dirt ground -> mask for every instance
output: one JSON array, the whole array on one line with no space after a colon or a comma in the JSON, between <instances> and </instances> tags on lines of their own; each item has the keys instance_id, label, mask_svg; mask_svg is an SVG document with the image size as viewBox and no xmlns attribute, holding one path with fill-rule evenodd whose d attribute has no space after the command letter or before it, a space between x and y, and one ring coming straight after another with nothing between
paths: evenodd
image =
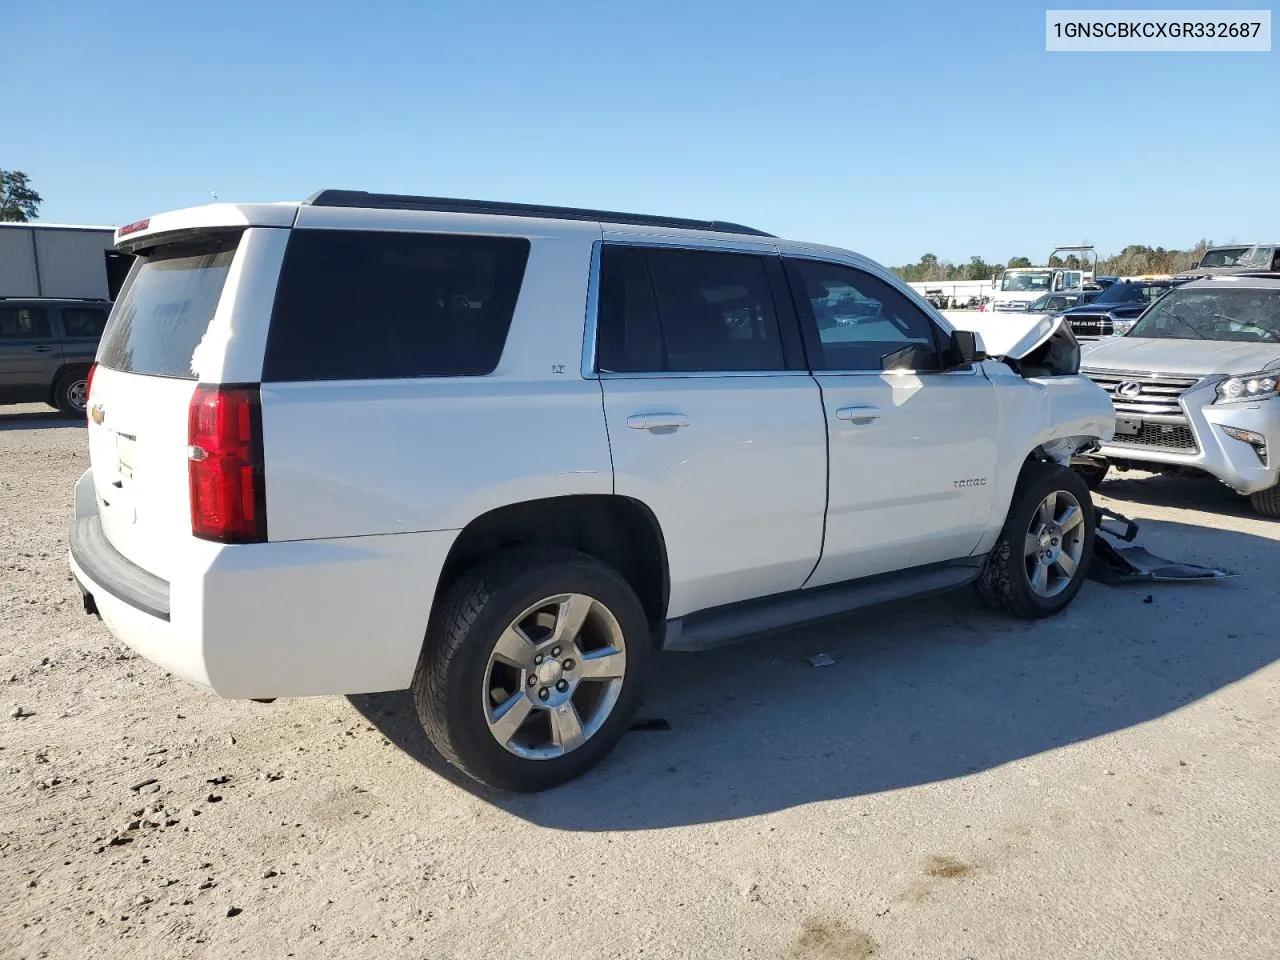
<instances>
[{"instance_id":1,"label":"dirt ground","mask_svg":"<svg viewBox=\"0 0 1280 960\"><path fill-rule=\"evenodd\" d=\"M263 703L219 701L133 656L82 610L63 557L73 481L88 464L82 427L36 406L0 408L0 958L306 958L898 958L1067 960L1280 957L1280 594L1280 524L1257 519L1226 489L1209 482L1127 476L1104 484L1102 501L1145 522L1140 541L1163 556L1231 567L1241 577L1212 585L1114 588L1090 582L1065 616L1032 626L982 612L962 593L708 654L662 657L642 716L659 724L631 733L605 765L578 783L535 797L491 795L460 781L429 751L404 693ZM806 657L827 652L835 665L815 669Z\"/></svg>"}]
</instances>

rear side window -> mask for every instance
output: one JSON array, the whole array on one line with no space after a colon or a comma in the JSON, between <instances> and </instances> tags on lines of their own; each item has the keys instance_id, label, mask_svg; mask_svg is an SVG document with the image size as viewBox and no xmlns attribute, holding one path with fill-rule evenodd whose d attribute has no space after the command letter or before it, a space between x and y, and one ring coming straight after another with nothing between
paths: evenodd
<instances>
[{"instance_id":1,"label":"rear side window","mask_svg":"<svg viewBox=\"0 0 1280 960\"><path fill-rule=\"evenodd\" d=\"M277 292L263 369L264 382L471 376L490 374L500 361L524 274L531 244L524 238L334 230L295 230L290 239Z\"/></svg>"},{"instance_id":2,"label":"rear side window","mask_svg":"<svg viewBox=\"0 0 1280 960\"><path fill-rule=\"evenodd\" d=\"M100 337L104 329L107 319L106 311L99 308L64 308L62 312L63 331L66 337L76 339L94 339Z\"/></svg>"},{"instance_id":3,"label":"rear side window","mask_svg":"<svg viewBox=\"0 0 1280 960\"><path fill-rule=\"evenodd\" d=\"M0 339L11 340L37 339L51 337L51 332L47 312L42 308L0 308Z\"/></svg>"},{"instance_id":4,"label":"rear side window","mask_svg":"<svg viewBox=\"0 0 1280 960\"><path fill-rule=\"evenodd\" d=\"M194 358L216 309L241 236L238 232L209 234L198 239L158 246L141 257L138 269L124 289L105 331L99 353L101 365L123 372L195 380Z\"/></svg>"},{"instance_id":5,"label":"rear side window","mask_svg":"<svg viewBox=\"0 0 1280 960\"><path fill-rule=\"evenodd\" d=\"M759 255L692 250L606 246L601 253L598 366L604 372L769 372L787 369L765 259Z\"/></svg>"}]
</instances>

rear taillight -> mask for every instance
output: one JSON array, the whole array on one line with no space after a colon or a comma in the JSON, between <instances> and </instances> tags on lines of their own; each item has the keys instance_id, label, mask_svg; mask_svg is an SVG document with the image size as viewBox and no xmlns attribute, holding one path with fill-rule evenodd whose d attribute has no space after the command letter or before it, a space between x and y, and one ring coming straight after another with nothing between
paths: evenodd
<instances>
[{"instance_id":1,"label":"rear taillight","mask_svg":"<svg viewBox=\"0 0 1280 960\"><path fill-rule=\"evenodd\" d=\"M260 395L258 386L198 385L189 406L188 452L192 534L196 537L226 543L250 543L266 541L265 490Z\"/></svg>"},{"instance_id":2,"label":"rear taillight","mask_svg":"<svg viewBox=\"0 0 1280 960\"><path fill-rule=\"evenodd\" d=\"M95 363L90 366L86 379L86 389L85 393L86 399L86 404L92 397L92 391L94 376L98 365Z\"/></svg>"}]
</instances>

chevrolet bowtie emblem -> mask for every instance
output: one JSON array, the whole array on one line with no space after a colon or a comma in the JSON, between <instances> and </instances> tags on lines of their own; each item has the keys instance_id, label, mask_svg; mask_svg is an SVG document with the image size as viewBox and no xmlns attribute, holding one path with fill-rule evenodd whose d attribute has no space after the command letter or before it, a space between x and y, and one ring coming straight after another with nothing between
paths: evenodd
<instances>
[{"instance_id":1,"label":"chevrolet bowtie emblem","mask_svg":"<svg viewBox=\"0 0 1280 960\"><path fill-rule=\"evenodd\" d=\"M104 422L105 416L105 412L102 404L98 403L93 405L90 411L90 417L94 423L100 425Z\"/></svg>"}]
</instances>

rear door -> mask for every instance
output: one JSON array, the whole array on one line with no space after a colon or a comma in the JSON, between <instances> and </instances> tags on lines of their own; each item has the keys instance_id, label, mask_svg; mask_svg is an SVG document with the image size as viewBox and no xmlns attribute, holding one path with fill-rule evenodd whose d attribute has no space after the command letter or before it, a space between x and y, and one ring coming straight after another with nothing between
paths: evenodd
<instances>
[{"instance_id":1,"label":"rear door","mask_svg":"<svg viewBox=\"0 0 1280 960\"><path fill-rule=\"evenodd\" d=\"M774 254L605 243L601 254L597 351L617 494L636 498L654 511L666 539L671 581L669 617L801 587L820 554L826 490L826 436L818 387L801 363L801 348L789 302L775 303L775 283L786 294L779 261Z\"/></svg>"},{"instance_id":2,"label":"rear door","mask_svg":"<svg viewBox=\"0 0 1280 960\"><path fill-rule=\"evenodd\" d=\"M976 367L941 373L939 347L945 335L920 308L882 278L852 266L816 260L787 259L787 268L811 362L820 385L830 448L829 496L823 556L807 586L816 586L969 556L986 530L990 512L997 454L995 389Z\"/></svg>"},{"instance_id":3,"label":"rear door","mask_svg":"<svg viewBox=\"0 0 1280 960\"><path fill-rule=\"evenodd\" d=\"M79 363L88 364L93 362L99 342L108 318L107 306L63 306L60 312L60 330L63 362L68 364Z\"/></svg>"},{"instance_id":4,"label":"rear door","mask_svg":"<svg viewBox=\"0 0 1280 960\"><path fill-rule=\"evenodd\" d=\"M224 324L212 324L245 231L233 230L191 234L178 242L161 242L139 259L117 303L101 341L89 405L89 440L92 470L104 534L116 549L134 564L169 580L176 544L190 537L187 442L189 402L200 375L216 380L222 346L230 337L229 316Z\"/></svg>"}]
</instances>

